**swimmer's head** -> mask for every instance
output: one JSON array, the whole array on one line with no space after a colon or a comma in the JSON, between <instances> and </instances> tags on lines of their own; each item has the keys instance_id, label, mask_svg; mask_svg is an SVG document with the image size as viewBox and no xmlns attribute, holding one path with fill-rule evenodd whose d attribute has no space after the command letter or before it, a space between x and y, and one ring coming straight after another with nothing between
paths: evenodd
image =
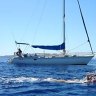
<instances>
[{"instance_id":1,"label":"swimmer's head","mask_svg":"<svg viewBox=\"0 0 96 96\"><path fill-rule=\"evenodd\" d=\"M88 74L86 75L87 79L88 82L92 82L96 81L95 77L96 79L96 74L90 73L92 74Z\"/></svg>"}]
</instances>

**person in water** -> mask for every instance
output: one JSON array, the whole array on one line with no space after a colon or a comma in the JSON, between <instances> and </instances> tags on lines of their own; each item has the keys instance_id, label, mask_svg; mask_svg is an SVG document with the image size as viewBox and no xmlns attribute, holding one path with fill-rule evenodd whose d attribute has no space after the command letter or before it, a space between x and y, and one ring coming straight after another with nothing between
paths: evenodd
<instances>
[{"instance_id":1,"label":"person in water","mask_svg":"<svg viewBox=\"0 0 96 96\"><path fill-rule=\"evenodd\" d=\"M17 56L22 57L22 49L21 51L20 47L16 53Z\"/></svg>"},{"instance_id":2,"label":"person in water","mask_svg":"<svg viewBox=\"0 0 96 96\"><path fill-rule=\"evenodd\" d=\"M96 74L92 73L93 74L88 74L86 77L88 83L96 83Z\"/></svg>"}]
</instances>

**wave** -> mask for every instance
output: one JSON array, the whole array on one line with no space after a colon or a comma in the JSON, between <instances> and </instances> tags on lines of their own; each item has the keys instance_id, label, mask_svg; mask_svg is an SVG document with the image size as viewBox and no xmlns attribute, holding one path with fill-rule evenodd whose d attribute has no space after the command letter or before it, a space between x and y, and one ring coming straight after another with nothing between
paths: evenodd
<instances>
[{"instance_id":1,"label":"wave","mask_svg":"<svg viewBox=\"0 0 96 96\"><path fill-rule=\"evenodd\" d=\"M25 77L21 76L23 77L19 77L9 78L1 78L0 82L1 81L5 83L10 83L11 82L16 83L29 82L35 82L39 80L39 78L29 77Z\"/></svg>"},{"instance_id":2,"label":"wave","mask_svg":"<svg viewBox=\"0 0 96 96\"><path fill-rule=\"evenodd\" d=\"M43 80L45 81L54 82L67 83L86 83L87 82L86 78L80 79L72 79L68 80L60 79L48 78Z\"/></svg>"},{"instance_id":3,"label":"wave","mask_svg":"<svg viewBox=\"0 0 96 96\"><path fill-rule=\"evenodd\" d=\"M30 82L28 83L37 82L50 82L57 83L55 82L62 83L86 83L87 82L86 78L80 79L81 80L77 79L74 79L70 80L72 79L68 80L61 79L47 78L42 78L28 77L22 77L24 76L20 77L8 78L2 78L1 77L0 82L9 83L17 83Z\"/></svg>"}]
</instances>

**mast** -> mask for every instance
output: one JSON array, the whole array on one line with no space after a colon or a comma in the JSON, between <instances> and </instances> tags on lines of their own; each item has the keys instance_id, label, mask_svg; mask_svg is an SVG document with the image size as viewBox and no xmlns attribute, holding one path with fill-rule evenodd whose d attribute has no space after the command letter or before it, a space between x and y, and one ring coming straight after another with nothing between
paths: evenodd
<instances>
[{"instance_id":1,"label":"mast","mask_svg":"<svg viewBox=\"0 0 96 96\"><path fill-rule=\"evenodd\" d=\"M66 51L65 40L65 0L63 0L63 39L64 47L63 52L65 56Z\"/></svg>"},{"instance_id":2,"label":"mast","mask_svg":"<svg viewBox=\"0 0 96 96\"><path fill-rule=\"evenodd\" d=\"M90 40L87 30L86 26L82 12L80 5L79 0L77 0L80 12L82 19L84 27L88 40L92 54L94 55L94 54Z\"/></svg>"}]
</instances>

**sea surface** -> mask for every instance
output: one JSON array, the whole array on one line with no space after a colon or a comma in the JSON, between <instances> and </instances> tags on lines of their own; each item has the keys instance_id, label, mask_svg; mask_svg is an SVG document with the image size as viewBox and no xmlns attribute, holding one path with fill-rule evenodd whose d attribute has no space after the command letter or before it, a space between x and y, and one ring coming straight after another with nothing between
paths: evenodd
<instances>
[{"instance_id":1,"label":"sea surface","mask_svg":"<svg viewBox=\"0 0 96 96\"><path fill-rule=\"evenodd\" d=\"M95 57L88 65L70 65L66 66L62 65L49 65L51 66L45 65L28 65L20 64L22 65L11 64L7 63L7 57L0 57L0 96L96 96L96 84L94 83L85 83L83 82L86 75L86 74L91 73L96 73L96 61ZM62 80L60 79L69 80L74 80L77 82L70 82L66 83L62 82L56 82L56 80Z\"/></svg>"}]
</instances>

